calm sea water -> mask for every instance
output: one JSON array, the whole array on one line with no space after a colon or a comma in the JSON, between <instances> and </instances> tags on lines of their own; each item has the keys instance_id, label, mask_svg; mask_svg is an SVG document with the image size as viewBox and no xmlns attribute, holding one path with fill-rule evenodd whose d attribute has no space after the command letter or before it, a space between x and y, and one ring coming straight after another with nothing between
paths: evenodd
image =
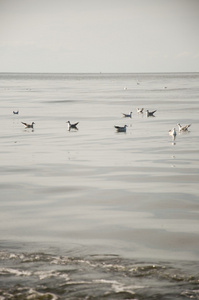
<instances>
[{"instance_id":1,"label":"calm sea water","mask_svg":"<svg viewBox=\"0 0 199 300\"><path fill-rule=\"evenodd\" d=\"M199 299L199 235L198 215L199 208L199 73L163 74L10 74L0 73L0 135L1 139L0 158L1 163L0 184L0 299L171 299ZM177 123L192 124L188 132L179 134ZM123 126L128 125L126 133L116 133L114 125ZM68 130L67 123L68 119L71 123L78 122L78 130ZM34 129L25 129L21 122L35 122ZM174 141L167 131L175 127L177 131L177 136ZM146 117L146 109L157 110L154 117ZM132 118L123 118L122 113L132 112ZM137 107L145 109L143 114L137 114ZM18 115L13 115L13 111L20 110Z\"/></svg>"}]
</instances>

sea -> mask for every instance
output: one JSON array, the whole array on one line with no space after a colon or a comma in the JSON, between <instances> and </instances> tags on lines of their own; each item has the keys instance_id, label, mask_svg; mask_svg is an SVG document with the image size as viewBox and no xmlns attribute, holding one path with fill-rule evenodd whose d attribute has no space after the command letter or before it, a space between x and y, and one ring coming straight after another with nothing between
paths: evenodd
<instances>
[{"instance_id":1,"label":"sea","mask_svg":"<svg viewBox=\"0 0 199 300\"><path fill-rule=\"evenodd\" d=\"M99 73L94 74L0 73L0 253L0 300L15 299L47 300L68 299L75 300L114 299L143 300L172 300L199 299L199 73L138 73L118 74ZM185 125L191 124L187 131L179 133L178 124ZM114 126L126 126L126 132L118 132ZM68 122L78 123L77 128L68 129ZM175 128L177 133L176 137L171 136L168 131ZM147 117L146 110L155 111L154 116ZM26 128L23 123L34 124L32 128ZM143 113L137 112L137 108L144 108ZM123 117L131 112L133 117Z\"/></svg>"}]
</instances>

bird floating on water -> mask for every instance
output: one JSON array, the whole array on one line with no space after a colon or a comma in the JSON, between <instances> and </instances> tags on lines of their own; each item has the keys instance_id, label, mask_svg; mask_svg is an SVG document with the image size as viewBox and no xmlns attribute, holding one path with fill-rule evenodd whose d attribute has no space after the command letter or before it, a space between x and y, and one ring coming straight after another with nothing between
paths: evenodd
<instances>
[{"instance_id":1,"label":"bird floating on water","mask_svg":"<svg viewBox=\"0 0 199 300\"><path fill-rule=\"evenodd\" d=\"M152 116L154 117L154 113L158 110L151 111L151 112L148 110L146 111L147 117Z\"/></svg>"},{"instance_id":2,"label":"bird floating on water","mask_svg":"<svg viewBox=\"0 0 199 300\"><path fill-rule=\"evenodd\" d=\"M143 113L144 109L145 108L137 108L137 112L139 113Z\"/></svg>"},{"instance_id":3,"label":"bird floating on water","mask_svg":"<svg viewBox=\"0 0 199 300\"><path fill-rule=\"evenodd\" d=\"M77 126L79 123L79 122L72 124L71 124L69 120L68 122L65 123L68 123L68 130L74 129L78 130Z\"/></svg>"},{"instance_id":4,"label":"bird floating on water","mask_svg":"<svg viewBox=\"0 0 199 300\"><path fill-rule=\"evenodd\" d=\"M188 128L192 125L190 124L182 126L179 122L177 125L178 125L179 131L180 132L184 132L188 131Z\"/></svg>"},{"instance_id":5,"label":"bird floating on water","mask_svg":"<svg viewBox=\"0 0 199 300\"><path fill-rule=\"evenodd\" d=\"M132 118L132 112L131 112L128 114L123 113L123 116L126 117Z\"/></svg>"},{"instance_id":6,"label":"bird floating on water","mask_svg":"<svg viewBox=\"0 0 199 300\"><path fill-rule=\"evenodd\" d=\"M171 130L169 130L169 134L174 138L172 139L175 139L177 134L176 131L176 129L174 128Z\"/></svg>"},{"instance_id":7,"label":"bird floating on water","mask_svg":"<svg viewBox=\"0 0 199 300\"><path fill-rule=\"evenodd\" d=\"M13 114L19 114L19 111L13 111Z\"/></svg>"},{"instance_id":8,"label":"bird floating on water","mask_svg":"<svg viewBox=\"0 0 199 300\"><path fill-rule=\"evenodd\" d=\"M22 122L21 123L27 127L25 128L33 128L33 125L36 123L32 122L32 124L29 124Z\"/></svg>"},{"instance_id":9,"label":"bird floating on water","mask_svg":"<svg viewBox=\"0 0 199 300\"><path fill-rule=\"evenodd\" d=\"M126 132L126 127L129 127L126 125L122 126L124 127L118 126L113 126L116 128L117 132Z\"/></svg>"}]
</instances>

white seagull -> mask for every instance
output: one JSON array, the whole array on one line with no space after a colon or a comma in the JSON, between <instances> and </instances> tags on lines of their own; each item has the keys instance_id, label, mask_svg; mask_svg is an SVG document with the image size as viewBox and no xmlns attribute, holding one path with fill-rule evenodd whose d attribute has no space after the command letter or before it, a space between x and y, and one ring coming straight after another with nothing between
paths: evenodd
<instances>
[{"instance_id":1,"label":"white seagull","mask_svg":"<svg viewBox=\"0 0 199 300\"><path fill-rule=\"evenodd\" d=\"M122 126L124 127L118 126L113 126L116 128L117 132L126 132L126 127L129 127L126 125Z\"/></svg>"},{"instance_id":2,"label":"white seagull","mask_svg":"<svg viewBox=\"0 0 199 300\"><path fill-rule=\"evenodd\" d=\"M144 108L137 108L137 112L139 113L143 113Z\"/></svg>"},{"instance_id":3,"label":"white seagull","mask_svg":"<svg viewBox=\"0 0 199 300\"><path fill-rule=\"evenodd\" d=\"M177 134L176 131L176 129L174 128L171 130L169 130L169 134L174 138L172 139L175 139Z\"/></svg>"},{"instance_id":4,"label":"white seagull","mask_svg":"<svg viewBox=\"0 0 199 300\"><path fill-rule=\"evenodd\" d=\"M131 112L128 114L123 113L124 118L125 117L129 117L132 118L132 112Z\"/></svg>"},{"instance_id":5,"label":"white seagull","mask_svg":"<svg viewBox=\"0 0 199 300\"><path fill-rule=\"evenodd\" d=\"M29 124L22 122L21 123L27 127L25 128L33 128L33 125L36 123L32 122L32 124Z\"/></svg>"},{"instance_id":6,"label":"white seagull","mask_svg":"<svg viewBox=\"0 0 199 300\"><path fill-rule=\"evenodd\" d=\"M69 120L68 122L65 123L68 123L68 130L74 129L78 130L77 126L79 123L79 122L72 124L71 124Z\"/></svg>"},{"instance_id":7,"label":"white seagull","mask_svg":"<svg viewBox=\"0 0 199 300\"><path fill-rule=\"evenodd\" d=\"M184 132L188 131L188 128L192 125L190 124L183 126L179 123L178 122L177 126L178 124L179 132Z\"/></svg>"},{"instance_id":8,"label":"white seagull","mask_svg":"<svg viewBox=\"0 0 199 300\"><path fill-rule=\"evenodd\" d=\"M157 110L149 112L151 111L148 110L146 111L147 117L152 116L154 116L154 114Z\"/></svg>"}]
</instances>

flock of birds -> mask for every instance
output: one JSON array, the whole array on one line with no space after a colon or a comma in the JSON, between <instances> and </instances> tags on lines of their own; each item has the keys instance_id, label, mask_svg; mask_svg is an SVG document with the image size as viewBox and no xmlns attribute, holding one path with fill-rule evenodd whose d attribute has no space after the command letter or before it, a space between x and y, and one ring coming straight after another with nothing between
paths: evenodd
<instances>
[{"instance_id":1,"label":"flock of birds","mask_svg":"<svg viewBox=\"0 0 199 300\"><path fill-rule=\"evenodd\" d=\"M191 124L186 125L182 126L179 122L178 124L179 132L187 132L188 130L191 125ZM126 132L126 128L129 126L125 125L123 127L119 126L115 126L116 130L119 132ZM173 137L174 140L176 137L177 133L175 128L171 129L173 130L169 130L169 134ZM154 117L154 114L157 110L152 111L146 110L146 113L147 117L151 117L150 116ZM131 112L128 114L123 113L123 116L126 118L132 118L132 112ZM144 108L137 108L137 113L141 113L141 115L144 111Z\"/></svg>"},{"instance_id":2,"label":"flock of birds","mask_svg":"<svg viewBox=\"0 0 199 300\"><path fill-rule=\"evenodd\" d=\"M187 132L191 124L186 125L182 126L179 122L178 124L179 132ZM70 121L65 122L68 123L68 130L74 129L78 130L77 125L80 123L78 122L72 124ZM118 133L119 132L126 132L127 125L123 125L125 126L114 126ZM31 128L33 129L35 123L33 122L30 124L24 122L20 122L26 127L24 128ZM177 133L175 128L169 130L169 133L175 140ZM157 110L152 111L146 110L146 113L147 117L154 117L154 115ZM132 118L132 112L128 113L129 114L124 113L121 115L126 118ZM144 108L137 108L137 113L143 114L144 110ZM19 111L13 111L13 114L19 114Z\"/></svg>"},{"instance_id":3,"label":"flock of birds","mask_svg":"<svg viewBox=\"0 0 199 300\"><path fill-rule=\"evenodd\" d=\"M126 132L126 128L129 126L125 125L123 127L119 126L114 126L118 132ZM152 111L146 110L146 113L147 117L151 117L150 116L154 117L154 114L157 110ZM123 113L123 117L128 118L132 118L132 112L131 112L128 114ZM143 114L144 110L144 108L137 108L137 113Z\"/></svg>"},{"instance_id":4,"label":"flock of birds","mask_svg":"<svg viewBox=\"0 0 199 300\"><path fill-rule=\"evenodd\" d=\"M178 125L179 131L180 132L187 132L189 127L192 125L190 124L182 126L180 123L176 124ZM173 137L174 140L176 137L177 133L175 128L171 129L173 130L169 130L169 134Z\"/></svg>"},{"instance_id":5,"label":"flock of birds","mask_svg":"<svg viewBox=\"0 0 199 300\"><path fill-rule=\"evenodd\" d=\"M79 122L72 124L70 122L71 121L65 122L68 123L68 128L69 130L74 129L78 130L77 126L79 123ZM24 128L32 128L33 130L34 126L35 123L33 122L30 124L24 122L20 122L26 127ZM13 114L18 115L19 113L19 111L13 111Z\"/></svg>"}]
</instances>

